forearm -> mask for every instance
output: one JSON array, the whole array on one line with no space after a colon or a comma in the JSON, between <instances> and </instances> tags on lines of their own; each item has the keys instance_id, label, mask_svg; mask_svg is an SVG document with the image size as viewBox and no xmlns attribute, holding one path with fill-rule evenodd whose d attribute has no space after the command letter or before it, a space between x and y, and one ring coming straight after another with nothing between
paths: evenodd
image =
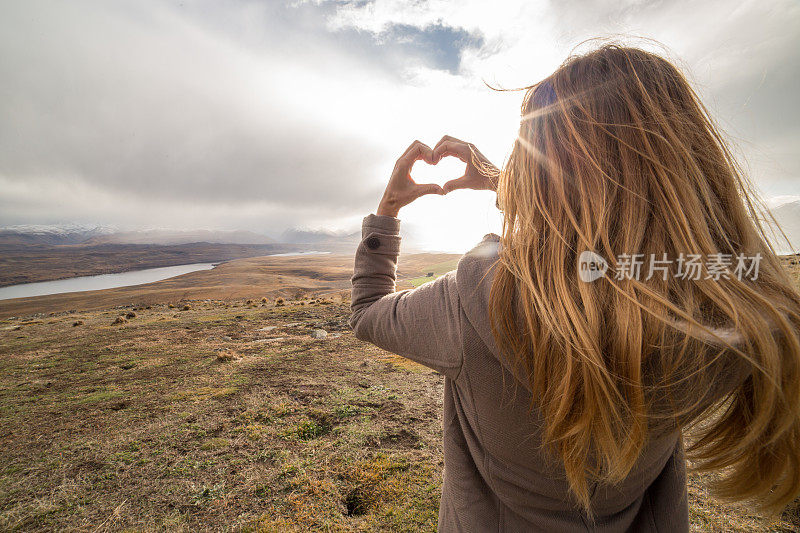
<instances>
[{"instance_id":1,"label":"forearm","mask_svg":"<svg viewBox=\"0 0 800 533\"><path fill-rule=\"evenodd\" d=\"M356 252L352 288L350 324L357 338L430 367L452 378L458 375L462 360L461 353L459 299L454 271L414 289L396 291L396 269L400 243L398 219L382 215L370 215L363 220L362 239Z\"/></svg>"},{"instance_id":2,"label":"forearm","mask_svg":"<svg viewBox=\"0 0 800 533\"><path fill-rule=\"evenodd\" d=\"M362 239L357 248L355 259L354 273L352 279L351 309L353 313L350 324L355 326L365 309L382 297L395 291L396 269L399 252L400 242L399 230L400 222L397 218L391 216L379 214L366 216L362 224Z\"/></svg>"}]
</instances>

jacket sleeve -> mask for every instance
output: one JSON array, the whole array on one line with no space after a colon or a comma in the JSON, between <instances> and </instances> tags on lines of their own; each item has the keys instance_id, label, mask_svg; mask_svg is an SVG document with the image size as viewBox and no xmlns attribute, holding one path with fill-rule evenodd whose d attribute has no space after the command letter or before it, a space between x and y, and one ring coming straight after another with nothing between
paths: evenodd
<instances>
[{"instance_id":1,"label":"jacket sleeve","mask_svg":"<svg viewBox=\"0 0 800 533\"><path fill-rule=\"evenodd\" d=\"M400 243L399 228L400 222L397 218L372 214L364 218L362 229L362 239L356 251L354 273L352 277L351 317L350 322L357 338L427 366L453 379L457 379L462 363L460 311L455 271L450 272L439 278L414 289L395 292L396 270Z\"/></svg>"}]
</instances>

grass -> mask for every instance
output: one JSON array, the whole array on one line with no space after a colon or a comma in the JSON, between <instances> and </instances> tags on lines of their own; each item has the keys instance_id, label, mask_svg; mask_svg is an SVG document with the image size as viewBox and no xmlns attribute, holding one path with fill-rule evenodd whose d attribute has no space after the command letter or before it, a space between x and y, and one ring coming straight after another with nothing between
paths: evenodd
<instances>
[{"instance_id":1,"label":"grass","mask_svg":"<svg viewBox=\"0 0 800 533\"><path fill-rule=\"evenodd\" d=\"M243 300L193 300L188 311L162 304L136 309L136 317L121 325L111 325L121 309L35 315L0 320L0 447L0 530L48 531L57 530L193 531L198 530L277 531L435 531L443 465L441 429L443 378L426 368L356 340L347 326L348 302L286 299L282 307L260 301L249 305ZM800 523L795 513L770 522L744 509L724 506L708 497L702 477L689 476L690 515L693 531L796 531ZM310 332L320 326L330 333L325 340L311 339ZM447 271L455 265L443 262L430 267L434 272Z\"/></svg>"},{"instance_id":2,"label":"grass","mask_svg":"<svg viewBox=\"0 0 800 533\"><path fill-rule=\"evenodd\" d=\"M454 258L446 261L441 262L431 265L426 269L426 275L424 275L406 280L414 287L416 287L433 280L446 273L456 268L458 262L458 258ZM429 273L431 273L431 277L427 275Z\"/></svg>"},{"instance_id":3,"label":"grass","mask_svg":"<svg viewBox=\"0 0 800 533\"><path fill-rule=\"evenodd\" d=\"M340 531L435 531L441 476L440 424L435 413L441 408L442 380L429 370L355 340L347 328L347 303L286 302L282 307L249 306L234 302L192 302L190 311L178 313L166 305L136 310L138 316L121 325L111 325L119 310L61 314L43 319L0 321L0 326L23 324L20 330L3 330L0 351L0 409L3 419L2 446L5 458L0 468L0 529L33 531L106 529L187 531L217 529L252 531L306 531L313 528ZM310 338L311 330L322 326L332 334L324 342ZM404 432L410 414L420 419L412 434ZM235 348L237 358L217 357ZM271 324L279 327L265 332L256 331ZM79 316L85 325L72 326Z\"/></svg>"}]
</instances>

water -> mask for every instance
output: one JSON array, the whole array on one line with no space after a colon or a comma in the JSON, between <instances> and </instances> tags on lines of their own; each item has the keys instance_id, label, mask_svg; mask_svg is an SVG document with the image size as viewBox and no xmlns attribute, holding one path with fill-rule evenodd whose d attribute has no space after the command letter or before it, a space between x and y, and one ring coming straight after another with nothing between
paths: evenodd
<instances>
[{"instance_id":1,"label":"water","mask_svg":"<svg viewBox=\"0 0 800 533\"><path fill-rule=\"evenodd\" d=\"M174 266L145 269L119 273L76 277L52 281L29 283L0 287L0 300L65 293L107 289L139 285L159 281L195 271L212 269L216 263L196 263ZM273 254L271 256L287 256L324 255L332 252L310 251Z\"/></svg>"},{"instance_id":2,"label":"water","mask_svg":"<svg viewBox=\"0 0 800 533\"><path fill-rule=\"evenodd\" d=\"M315 255L320 255L329 254L332 252L322 251L306 251L302 252L292 252L272 254L270 256L274 257L285 256L292 256Z\"/></svg>"},{"instance_id":3,"label":"water","mask_svg":"<svg viewBox=\"0 0 800 533\"><path fill-rule=\"evenodd\" d=\"M146 269L119 273L77 277L51 281L29 283L0 287L0 300L74 292L106 289L145 284L170 278L195 271L212 269L216 263L196 263L181 265Z\"/></svg>"}]
</instances>

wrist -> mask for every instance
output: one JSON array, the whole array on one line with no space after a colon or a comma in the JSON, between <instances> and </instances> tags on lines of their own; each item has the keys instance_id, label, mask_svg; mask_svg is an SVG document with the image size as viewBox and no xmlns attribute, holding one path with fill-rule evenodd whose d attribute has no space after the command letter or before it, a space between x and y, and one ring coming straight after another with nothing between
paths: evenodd
<instances>
[{"instance_id":1,"label":"wrist","mask_svg":"<svg viewBox=\"0 0 800 533\"><path fill-rule=\"evenodd\" d=\"M397 218L399 213L399 206L391 202L384 199L380 202L378 207L376 211L376 215L383 216L389 216Z\"/></svg>"}]
</instances>

